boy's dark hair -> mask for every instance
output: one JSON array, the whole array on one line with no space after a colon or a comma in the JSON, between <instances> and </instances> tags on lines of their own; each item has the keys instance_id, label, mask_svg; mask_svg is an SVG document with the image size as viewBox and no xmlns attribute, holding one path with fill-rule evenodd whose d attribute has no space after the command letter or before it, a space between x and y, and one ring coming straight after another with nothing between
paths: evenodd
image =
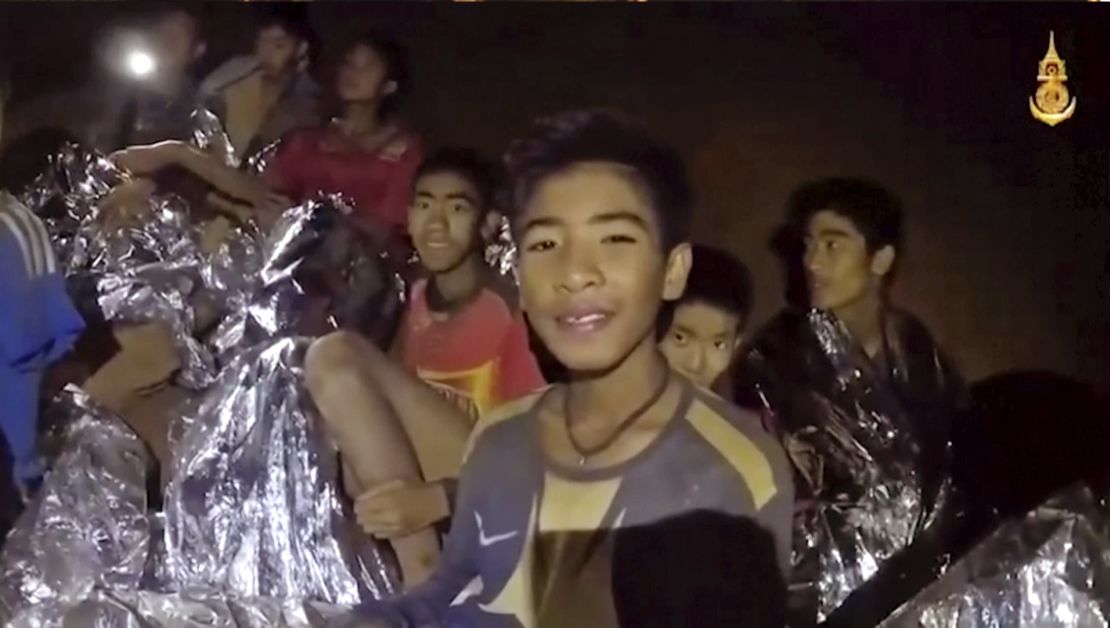
<instances>
[{"instance_id":1,"label":"boy's dark hair","mask_svg":"<svg viewBox=\"0 0 1110 628\"><path fill-rule=\"evenodd\" d=\"M258 21L258 31L274 27L279 28L294 38L307 44L309 57L312 59L317 50L319 41L315 32L308 20L306 9L300 4L273 3L265 5Z\"/></svg>"},{"instance_id":2,"label":"boy's dark hair","mask_svg":"<svg viewBox=\"0 0 1110 628\"><path fill-rule=\"evenodd\" d=\"M820 211L829 210L850 220L865 238L868 251L874 253L886 246L892 246L896 251L901 252L903 241L903 219L901 202L893 193L875 182L856 178L828 178L805 184L794 193L789 204L789 221L798 234L802 234L811 218Z\"/></svg>"},{"instance_id":3,"label":"boy's dark hair","mask_svg":"<svg viewBox=\"0 0 1110 628\"><path fill-rule=\"evenodd\" d=\"M612 589L619 625L624 626L727 628L739 626L747 628L780 628L786 624L786 586L778 564L773 536L749 518L741 518L717 511L702 510L679 515L653 524L616 530L612 560Z\"/></svg>"},{"instance_id":4,"label":"boy's dark hair","mask_svg":"<svg viewBox=\"0 0 1110 628\"><path fill-rule=\"evenodd\" d=\"M613 162L633 169L649 196L658 221L663 245L666 251L688 239L693 201L693 195L683 160L675 150L652 139L641 126L616 113L594 110L569 112L539 121L534 131L528 138L514 142L504 157L509 182L504 205L510 215L517 214L543 179L574 164L589 161Z\"/></svg>"},{"instance_id":5,"label":"boy's dark hair","mask_svg":"<svg viewBox=\"0 0 1110 628\"><path fill-rule=\"evenodd\" d=\"M396 90L384 98L379 107L379 117L384 120L392 117L399 112L408 96L411 85L410 80L408 54L406 48L393 38L385 34L373 33L368 33L360 36L350 42L346 49L347 53L359 46L365 46L373 50L382 58L386 70L385 79L396 82Z\"/></svg>"},{"instance_id":6,"label":"boy's dark hair","mask_svg":"<svg viewBox=\"0 0 1110 628\"><path fill-rule=\"evenodd\" d=\"M751 312L754 300L751 274L746 265L734 255L721 249L704 245L693 245L693 264L689 274L684 292L677 304L701 302L737 315L741 328L745 325Z\"/></svg>"},{"instance_id":7,"label":"boy's dark hair","mask_svg":"<svg viewBox=\"0 0 1110 628\"><path fill-rule=\"evenodd\" d=\"M194 24L197 40L203 39L206 12L204 3L198 2L155 2L148 5L146 10L147 24L152 25L157 24L173 16L182 15L189 17Z\"/></svg>"},{"instance_id":8,"label":"boy's dark hair","mask_svg":"<svg viewBox=\"0 0 1110 628\"><path fill-rule=\"evenodd\" d=\"M416 172L414 178L414 183L424 175L436 173L450 172L465 178L478 190L480 209L484 212L493 207L494 195L497 185L497 173L494 164L476 151L468 148L449 147L437 150L425 159Z\"/></svg>"}]
</instances>

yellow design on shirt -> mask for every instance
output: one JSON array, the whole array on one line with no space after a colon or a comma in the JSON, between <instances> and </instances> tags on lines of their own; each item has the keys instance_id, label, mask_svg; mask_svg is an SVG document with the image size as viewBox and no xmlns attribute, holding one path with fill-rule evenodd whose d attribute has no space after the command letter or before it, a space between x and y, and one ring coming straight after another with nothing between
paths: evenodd
<instances>
[{"instance_id":1,"label":"yellow design on shirt","mask_svg":"<svg viewBox=\"0 0 1110 628\"><path fill-rule=\"evenodd\" d=\"M454 403L470 417L472 426L482 416L492 409L494 393L492 389L494 378L496 362L491 361L472 369L450 372L433 371L426 369L417 369L417 377L431 385Z\"/></svg>"},{"instance_id":2,"label":"yellow design on shirt","mask_svg":"<svg viewBox=\"0 0 1110 628\"><path fill-rule=\"evenodd\" d=\"M771 465L765 454L744 434L723 417L700 400L695 400L686 415L686 419L708 444L715 448L744 479L750 491L757 511L773 498L777 490Z\"/></svg>"}]
</instances>

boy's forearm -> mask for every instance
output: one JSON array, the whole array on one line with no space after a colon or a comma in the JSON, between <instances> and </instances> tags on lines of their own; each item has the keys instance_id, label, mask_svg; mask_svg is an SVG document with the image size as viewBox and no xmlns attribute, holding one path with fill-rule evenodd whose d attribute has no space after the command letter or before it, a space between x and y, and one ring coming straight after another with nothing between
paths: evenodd
<instances>
[{"instance_id":1,"label":"boy's forearm","mask_svg":"<svg viewBox=\"0 0 1110 628\"><path fill-rule=\"evenodd\" d=\"M262 205L269 194L268 188L260 178L236 169L189 145L182 145L176 158L179 165L196 175L224 194L245 201L254 206Z\"/></svg>"}]
</instances>

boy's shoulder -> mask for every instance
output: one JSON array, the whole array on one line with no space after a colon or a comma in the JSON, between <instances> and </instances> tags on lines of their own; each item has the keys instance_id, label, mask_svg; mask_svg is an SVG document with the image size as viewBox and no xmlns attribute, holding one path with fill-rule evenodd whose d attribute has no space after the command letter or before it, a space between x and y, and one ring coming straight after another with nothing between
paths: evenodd
<instances>
[{"instance_id":1,"label":"boy's shoulder","mask_svg":"<svg viewBox=\"0 0 1110 628\"><path fill-rule=\"evenodd\" d=\"M514 439L525 426L526 422L530 420L537 405L551 387L547 386L532 393L501 405L480 417L472 431L467 448L468 457L479 449L500 450L504 439Z\"/></svg>"},{"instance_id":2,"label":"boy's shoulder","mask_svg":"<svg viewBox=\"0 0 1110 628\"><path fill-rule=\"evenodd\" d=\"M740 407L703 388L695 387L692 400L686 412L685 420L710 448L716 451L729 467L736 471L746 482L758 507L770 500L790 479L790 464L782 447L777 438L765 429L759 416L753 412Z\"/></svg>"}]
</instances>

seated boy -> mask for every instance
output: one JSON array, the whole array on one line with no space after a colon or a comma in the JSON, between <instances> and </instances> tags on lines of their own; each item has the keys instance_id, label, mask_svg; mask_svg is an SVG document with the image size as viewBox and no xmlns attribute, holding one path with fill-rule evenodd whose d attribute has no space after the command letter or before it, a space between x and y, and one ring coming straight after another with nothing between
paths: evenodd
<instances>
[{"instance_id":1,"label":"seated boy","mask_svg":"<svg viewBox=\"0 0 1110 628\"><path fill-rule=\"evenodd\" d=\"M825 626L874 626L929 581L944 557L939 544L951 543L958 522L959 493L951 493L948 478L952 475L951 438L965 404L962 380L923 323L895 303L889 291L903 252L903 213L899 198L882 186L864 179L832 178L805 184L792 196L788 217L789 233L798 239L791 261L803 275L810 312L786 308L755 335L744 357L738 391L747 404L772 410L798 474L799 492L807 497L799 503L798 536L807 540L797 548L791 602L794 626L823 621ZM846 519L845 512L867 513ZM824 586L833 580L843 586Z\"/></svg>"},{"instance_id":2,"label":"seated boy","mask_svg":"<svg viewBox=\"0 0 1110 628\"><path fill-rule=\"evenodd\" d=\"M483 240L496 222L490 210L495 184L492 167L472 151L449 148L429 157L417 172L407 227L428 278L416 281L393 352L404 365L396 364L369 340L353 332L337 332L314 343L306 358L306 384L343 457L347 492L355 498L360 524L370 533L393 540L406 586L424 580L439 555L439 540L431 525L450 516L451 483L438 482L458 477L465 445L476 420L495 406L540 388L544 382L528 344L527 327L512 290L483 260Z\"/></svg>"},{"instance_id":3,"label":"seated boy","mask_svg":"<svg viewBox=\"0 0 1110 628\"><path fill-rule=\"evenodd\" d=\"M48 366L67 352L85 325L67 294L63 276L50 239L42 221L7 191L0 190L0 431L7 442L12 460L12 476L25 502L41 479L43 471L37 449L38 410L44 374ZM3 127L4 104L10 91L9 84L0 71L0 135Z\"/></svg>"},{"instance_id":4,"label":"seated boy","mask_svg":"<svg viewBox=\"0 0 1110 628\"><path fill-rule=\"evenodd\" d=\"M614 595L614 530L648 526L695 511L716 511L751 521L774 538L777 559L758 581L780 586L788 560L793 491L785 455L752 415L746 414L673 373L657 347L657 319L662 302L680 297L692 261L687 236L692 197L681 158L618 116L595 112L578 112L556 117L509 151L511 221L520 251L520 288L523 306L538 337L567 370L567 381L507 405L485 421L464 468L450 534L436 575L414 591L360 608L356 626L618 626L619 618ZM719 550L741 554L753 549L739 545Z\"/></svg>"},{"instance_id":5,"label":"seated boy","mask_svg":"<svg viewBox=\"0 0 1110 628\"><path fill-rule=\"evenodd\" d=\"M673 369L685 376L700 387L713 388L729 368L742 341L742 332L751 311L753 299L750 273L741 261L726 251L703 245L693 245L693 262L683 295L675 302L667 327L667 331L660 343L660 348Z\"/></svg>"}]
</instances>

